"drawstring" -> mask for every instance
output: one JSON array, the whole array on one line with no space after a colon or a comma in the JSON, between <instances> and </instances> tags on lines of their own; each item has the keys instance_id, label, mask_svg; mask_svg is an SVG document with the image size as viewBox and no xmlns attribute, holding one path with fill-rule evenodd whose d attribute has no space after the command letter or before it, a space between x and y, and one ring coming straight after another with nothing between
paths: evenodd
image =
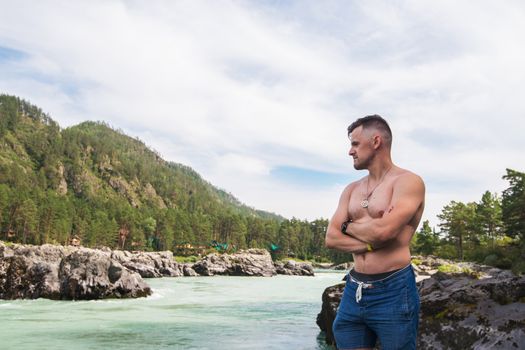
<instances>
[{"instance_id":1,"label":"drawstring","mask_svg":"<svg viewBox=\"0 0 525 350\"><path fill-rule=\"evenodd\" d=\"M362 298L362 290L363 288L367 289L373 287L373 284L371 284L359 281L353 278L351 274L349 272L348 276L349 276L351 281L357 283L358 287L355 294L356 302L359 303ZM411 266L411 264L410 264L405 267L394 273L385 278L375 281L372 282L374 283L381 282L390 278L400 273L406 269L407 268Z\"/></svg>"},{"instance_id":2,"label":"drawstring","mask_svg":"<svg viewBox=\"0 0 525 350\"><path fill-rule=\"evenodd\" d=\"M365 288L365 289L368 288L372 287L372 284L368 284L368 283L358 281L354 279L350 276L351 280L359 285L358 286L358 287L355 294L356 302L359 303L362 298L362 289Z\"/></svg>"}]
</instances>

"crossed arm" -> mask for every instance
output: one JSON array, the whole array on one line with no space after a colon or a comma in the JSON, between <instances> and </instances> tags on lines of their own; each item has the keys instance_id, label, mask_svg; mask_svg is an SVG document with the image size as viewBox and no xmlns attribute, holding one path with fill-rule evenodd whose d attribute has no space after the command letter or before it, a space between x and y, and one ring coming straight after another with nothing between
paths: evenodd
<instances>
[{"instance_id":1,"label":"crossed arm","mask_svg":"<svg viewBox=\"0 0 525 350\"><path fill-rule=\"evenodd\" d=\"M368 251L368 247L366 243L356 238L345 235L341 232L341 225L345 222L349 220L348 211L348 206L351 194L354 184L351 184L346 187L341 195L337 209L329 223L325 239L325 245L327 248L334 249L348 253L361 254Z\"/></svg>"},{"instance_id":2,"label":"crossed arm","mask_svg":"<svg viewBox=\"0 0 525 350\"><path fill-rule=\"evenodd\" d=\"M325 243L326 247L356 254L367 252L369 249L368 244L377 249L384 247L400 233L412 219L424 201L424 194L425 190L423 182L417 175L409 173L401 176L396 181L393 191L391 203L388 209L381 218L375 218L365 222L351 222L347 227L346 233L352 237L345 235L341 232L341 225L344 221L348 221L348 205L353 185L347 186L341 196L338 207L330 223L327 231Z\"/></svg>"}]
</instances>

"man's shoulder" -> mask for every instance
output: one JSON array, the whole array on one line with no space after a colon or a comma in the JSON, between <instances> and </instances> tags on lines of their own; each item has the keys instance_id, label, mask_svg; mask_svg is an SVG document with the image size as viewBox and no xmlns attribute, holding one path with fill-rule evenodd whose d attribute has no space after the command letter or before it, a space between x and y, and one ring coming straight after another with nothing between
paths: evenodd
<instances>
[{"instance_id":1,"label":"man's shoulder","mask_svg":"<svg viewBox=\"0 0 525 350\"><path fill-rule=\"evenodd\" d=\"M396 175L396 179L399 179L403 181L410 180L417 180L422 181L422 177L417 174L409 170L401 168L398 168L398 171Z\"/></svg>"},{"instance_id":2,"label":"man's shoulder","mask_svg":"<svg viewBox=\"0 0 525 350\"><path fill-rule=\"evenodd\" d=\"M406 169L399 168L399 172L397 173L395 178L394 181L394 186L403 186L403 187L407 186L414 187L412 186L423 188L425 187L423 179L420 176L413 172Z\"/></svg>"},{"instance_id":3,"label":"man's shoulder","mask_svg":"<svg viewBox=\"0 0 525 350\"><path fill-rule=\"evenodd\" d=\"M350 196L354 189L358 187L366 178L366 176L350 183L347 185L346 186L343 191L343 195L345 195Z\"/></svg>"},{"instance_id":4,"label":"man's shoulder","mask_svg":"<svg viewBox=\"0 0 525 350\"><path fill-rule=\"evenodd\" d=\"M366 181L367 176L365 176L348 184L345 188L345 190L350 190L350 191L354 188L358 186L365 181Z\"/></svg>"}]
</instances>

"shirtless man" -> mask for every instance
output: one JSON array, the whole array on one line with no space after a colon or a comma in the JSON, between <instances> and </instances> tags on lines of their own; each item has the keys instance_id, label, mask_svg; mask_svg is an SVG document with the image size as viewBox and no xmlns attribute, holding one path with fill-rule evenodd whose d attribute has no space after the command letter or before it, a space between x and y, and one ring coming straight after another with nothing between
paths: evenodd
<instances>
[{"instance_id":1,"label":"shirtless man","mask_svg":"<svg viewBox=\"0 0 525 350\"><path fill-rule=\"evenodd\" d=\"M378 115L372 115L357 120L348 127L348 134L352 144L348 155L352 156L355 170L367 169L369 175L348 185L341 195L337 209L328 226L325 242L326 247L353 254L354 267L347 276L347 282L333 326L334 336L339 349L373 349L378 338L383 349L415 349L418 323L419 299L415 283L415 277L410 262L411 257L409 243L420 221L424 207L424 183L420 177L409 171L395 166L391 159L392 133L386 121Z\"/></svg>"}]
</instances>

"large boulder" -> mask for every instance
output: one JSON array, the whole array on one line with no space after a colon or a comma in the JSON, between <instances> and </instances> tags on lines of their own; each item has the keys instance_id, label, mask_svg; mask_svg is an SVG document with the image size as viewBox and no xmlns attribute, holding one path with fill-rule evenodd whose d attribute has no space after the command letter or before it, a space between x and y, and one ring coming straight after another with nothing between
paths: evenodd
<instances>
[{"instance_id":1,"label":"large boulder","mask_svg":"<svg viewBox=\"0 0 525 350\"><path fill-rule=\"evenodd\" d=\"M61 282L61 294L64 299L99 299L111 297L117 298L142 297L152 294L149 286L145 284L140 275L125 268L117 261L111 258L109 254L93 249L81 248L62 259L59 271L59 279Z\"/></svg>"},{"instance_id":2,"label":"large boulder","mask_svg":"<svg viewBox=\"0 0 525 350\"><path fill-rule=\"evenodd\" d=\"M183 267L178 264L173 258L173 254L169 251L157 252L131 252L117 250L112 252L111 256L116 260L129 269L138 273L144 278L150 278L166 276L167 277L178 277L184 275Z\"/></svg>"},{"instance_id":3,"label":"large boulder","mask_svg":"<svg viewBox=\"0 0 525 350\"><path fill-rule=\"evenodd\" d=\"M417 283L421 300L421 309L417 345L419 349L525 349L525 276L514 276L512 272L479 265L461 263L451 272L437 272L428 278ZM322 298L322 308L317 317L317 324L325 334L326 342L333 345L334 341L331 329L345 285L342 283L325 289ZM430 265L430 270L438 271L436 266ZM446 261L446 265L451 265L451 261Z\"/></svg>"},{"instance_id":4,"label":"large boulder","mask_svg":"<svg viewBox=\"0 0 525 350\"><path fill-rule=\"evenodd\" d=\"M321 331L325 332L325 341L331 345L335 345L334 336L332 330L332 326L336 316L337 311L346 283L341 283L336 285L326 288L322 295L322 307L321 311L317 316L316 324L320 327Z\"/></svg>"},{"instance_id":5,"label":"large boulder","mask_svg":"<svg viewBox=\"0 0 525 350\"><path fill-rule=\"evenodd\" d=\"M336 265L332 266L331 268L335 270L350 270L353 266L353 262L345 262L347 263L343 263Z\"/></svg>"},{"instance_id":6,"label":"large boulder","mask_svg":"<svg viewBox=\"0 0 525 350\"><path fill-rule=\"evenodd\" d=\"M438 273L431 278L421 281L419 285L421 300L421 306L418 347L424 349L525 349L525 276L516 276L510 277L505 273L488 278L474 279L469 275L451 276L446 274Z\"/></svg>"},{"instance_id":7,"label":"large boulder","mask_svg":"<svg viewBox=\"0 0 525 350\"><path fill-rule=\"evenodd\" d=\"M60 299L60 283L58 277L58 267L61 260L65 255L69 253L70 249L66 247L50 245L43 245L38 247L19 245L7 246L0 241L0 299L34 299L39 298Z\"/></svg>"},{"instance_id":8,"label":"large boulder","mask_svg":"<svg viewBox=\"0 0 525 350\"><path fill-rule=\"evenodd\" d=\"M289 260L285 262L279 261L274 263L277 274L288 275L310 276L314 276L314 271L312 265L308 263L301 262L297 262L293 260Z\"/></svg>"},{"instance_id":9,"label":"large boulder","mask_svg":"<svg viewBox=\"0 0 525 350\"><path fill-rule=\"evenodd\" d=\"M205 276L222 275L245 276L263 276L268 277L276 274L275 268L272 261L271 256L267 250L261 249L249 249L233 254L209 254L193 265L193 269L197 274Z\"/></svg>"},{"instance_id":10,"label":"large boulder","mask_svg":"<svg viewBox=\"0 0 525 350\"><path fill-rule=\"evenodd\" d=\"M111 251L51 245L34 246L14 244L9 246L0 241L0 299L34 299L38 298L59 299L86 299L138 297L151 294L150 288L145 284L140 275L134 273L123 266L116 260L111 258Z\"/></svg>"}]
</instances>

